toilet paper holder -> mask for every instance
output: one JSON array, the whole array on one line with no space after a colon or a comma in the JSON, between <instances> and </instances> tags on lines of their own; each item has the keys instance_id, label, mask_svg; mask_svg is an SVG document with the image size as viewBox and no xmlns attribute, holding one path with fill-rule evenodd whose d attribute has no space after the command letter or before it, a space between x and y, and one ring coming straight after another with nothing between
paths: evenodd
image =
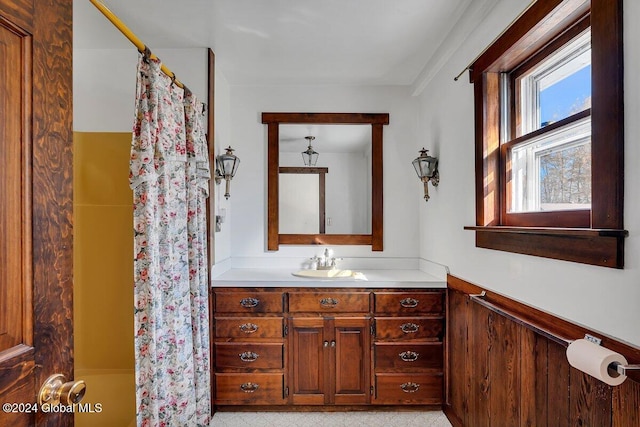
<instances>
[{"instance_id":1,"label":"toilet paper holder","mask_svg":"<svg viewBox=\"0 0 640 427\"><path fill-rule=\"evenodd\" d=\"M619 363L615 362L614 362L609 365L609 368L620 375L628 376L628 371L635 371L640 370L640 364L635 364L623 365Z\"/></svg>"},{"instance_id":2,"label":"toilet paper holder","mask_svg":"<svg viewBox=\"0 0 640 427\"><path fill-rule=\"evenodd\" d=\"M612 373L616 373L619 375L627 376L629 371L635 371L640 370L640 364L630 364L624 365L617 362L613 362L608 366L608 370ZM587 334L586 333L584 339L598 345L601 345L602 340L594 336Z\"/></svg>"}]
</instances>

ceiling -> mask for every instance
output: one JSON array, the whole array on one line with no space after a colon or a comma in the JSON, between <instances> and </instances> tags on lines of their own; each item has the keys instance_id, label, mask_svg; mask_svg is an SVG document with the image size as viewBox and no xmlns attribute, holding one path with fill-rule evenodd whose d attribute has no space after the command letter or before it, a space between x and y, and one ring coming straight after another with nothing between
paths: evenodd
<instances>
[{"instance_id":1,"label":"ceiling","mask_svg":"<svg viewBox=\"0 0 640 427\"><path fill-rule=\"evenodd\" d=\"M301 152L307 149L308 141L304 138L307 136L314 136L315 138L312 143L313 148L319 152L342 153L359 153L363 154L371 145L371 125L356 125L352 124L342 125L338 125L296 124L279 124L279 152Z\"/></svg>"},{"instance_id":2,"label":"ceiling","mask_svg":"<svg viewBox=\"0 0 640 427\"><path fill-rule=\"evenodd\" d=\"M102 0L150 49L210 47L216 52L216 65L232 85L306 84L412 85L434 53L473 0L187 0ZM74 49L132 49L132 44L113 27L88 0L74 0Z\"/></svg>"}]
</instances>

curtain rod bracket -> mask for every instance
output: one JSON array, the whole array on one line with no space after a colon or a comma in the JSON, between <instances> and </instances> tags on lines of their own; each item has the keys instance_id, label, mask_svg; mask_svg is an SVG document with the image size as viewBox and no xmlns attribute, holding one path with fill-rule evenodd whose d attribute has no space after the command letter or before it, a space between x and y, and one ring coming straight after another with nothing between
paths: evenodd
<instances>
[{"instance_id":1,"label":"curtain rod bracket","mask_svg":"<svg viewBox=\"0 0 640 427\"><path fill-rule=\"evenodd\" d=\"M471 70L471 68L470 66L466 66L454 79L454 81L458 81L461 76L468 70Z\"/></svg>"}]
</instances>

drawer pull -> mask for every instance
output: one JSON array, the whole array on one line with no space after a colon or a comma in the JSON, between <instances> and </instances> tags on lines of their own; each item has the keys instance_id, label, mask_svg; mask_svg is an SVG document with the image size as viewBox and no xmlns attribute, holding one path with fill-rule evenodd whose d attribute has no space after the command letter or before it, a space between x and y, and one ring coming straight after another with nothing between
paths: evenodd
<instances>
[{"instance_id":1,"label":"drawer pull","mask_svg":"<svg viewBox=\"0 0 640 427\"><path fill-rule=\"evenodd\" d=\"M413 382L408 382L400 385L400 387L404 393L414 393L418 391L421 385Z\"/></svg>"},{"instance_id":2,"label":"drawer pull","mask_svg":"<svg viewBox=\"0 0 640 427\"><path fill-rule=\"evenodd\" d=\"M404 308L414 308L418 306L419 300L412 298L405 298L400 301L400 305Z\"/></svg>"},{"instance_id":3,"label":"drawer pull","mask_svg":"<svg viewBox=\"0 0 640 427\"><path fill-rule=\"evenodd\" d=\"M256 332L259 328L259 326L255 324L251 323L246 323L239 326L239 327L241 331L247 334L251 334Z\"/></svg>"},{"instance_id":4,"label":"drawer pull","mask_svg":"<svg viewBox=\"0 0 640 427\"><path fill-rule=\"evenodd\" d=\"M245 298L240 301L240 305L245 308L252 308L256 307L259 303L259 300L255 298Z\"/></svg>"},{"instance_id":5,"label":"drawer pull","mask_svg":"<svg viewBox=\"0 0 640 427\"><path fill-rule=\"evenodd\" d=\"M339 302L337 299L331 298L324 298L320 300L320 303L323 308L332 308L336 307Z\"/></svg>"},{"instance_id":6,"label":"drawer pull","mask_svg":"<svg viewBox=\"0 0 640 427\"><path fill-rule=\"evenodd\" d=\"M406 351L399 354L400 359L405 362L413 362L417 360L418 360L419 354L419 353L412 351Z\"/></svg>"},{"instance_id":7,"label":"drawer pull","mask_svg":"<svg viewBox=\"0 0 640 427\"><path fill-rule=\"evenodd\" d=\"M245 392L246 393L254 393L259 387L259 385L255 383L248 382L240 385L241 390Z\"/></svg>"},{"instance_id":8,"label":"drawer pull","mask_svg":"<svg viewBox=\"0 0 640 427\"><path fill-rule=\"evenodd\" d=\"M414 323L406 323L400 326L400 328L403 333L407 334L411 333L415 333L419 331L420 326Z\"/></svg>"},{"instance_id":9,"label":"drawer pull","mask_svg":"<svg viewBox=\"0 0 640 427\"><path fill-rule=\"evenodd\" d=\"M240 354L239 355L240 359L244 362L252 362L256 361L259 356L258 354L253 352L248 351Z\"/></svg>"}]
</instances>

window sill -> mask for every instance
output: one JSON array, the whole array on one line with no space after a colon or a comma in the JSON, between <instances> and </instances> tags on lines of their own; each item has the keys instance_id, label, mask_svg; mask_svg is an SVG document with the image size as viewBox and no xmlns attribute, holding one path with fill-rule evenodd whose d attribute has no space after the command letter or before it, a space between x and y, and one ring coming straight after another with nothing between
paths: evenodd
<instances>
[{"instance_id":1,"label":"window sill","mask_svg":"<svg viewBox=\"0 0 640 427\"><path fill-rule=\"evenodd\" d=\"M476 230L476 247L498 250L574 262L620 269L624 268L624 238L628 236L628 230L600 229L560 228L526 227L483 226L466 226L465 230Z\"/></svg>"}]
</instances>

